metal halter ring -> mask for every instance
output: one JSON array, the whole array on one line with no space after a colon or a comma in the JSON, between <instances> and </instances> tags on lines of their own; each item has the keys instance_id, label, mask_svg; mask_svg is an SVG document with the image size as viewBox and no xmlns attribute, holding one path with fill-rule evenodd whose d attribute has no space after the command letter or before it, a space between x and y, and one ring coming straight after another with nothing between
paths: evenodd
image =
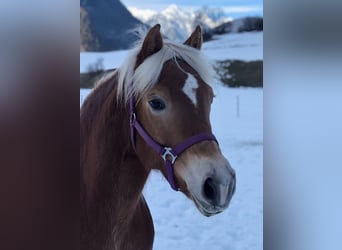
<instances>
[{"instance_id":1,"label":"metal halter ring","mask_svg":"<svg viewBox=\"0 0 342 250\"><path fill-rule=\"evenodd\" d=\"M133 124L136 119L136 114L134 113L133 112L130 116L130 124Z\"/></svg>"},{"instance_id":2,"label":"metal halter ring","mask_svg":"<svg viewBox=\"0 0 342 250\"><path fill-rule=\"evenodd\" d=\"M172 148L168 147L165 147L164 150L163 154L161 156L165 162L166 160L167 162L167 156L170 156L171 158L171 162L173 165L176 159L177 159L177 155L174 155L172 151Z\"/></svg>"}]
</instances>

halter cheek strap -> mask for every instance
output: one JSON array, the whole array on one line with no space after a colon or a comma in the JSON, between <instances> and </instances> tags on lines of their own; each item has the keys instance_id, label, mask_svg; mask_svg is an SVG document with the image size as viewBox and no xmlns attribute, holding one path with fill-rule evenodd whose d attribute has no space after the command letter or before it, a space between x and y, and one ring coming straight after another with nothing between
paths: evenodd
<instances>
[{"instance_id":1,"label":"halter cheek strap","mask_svg":"<svg viewBox=\"0 0 342 250\"><path fill-rule=\"evenodd\" d=\"M171 186L174 190L179 191L175 181L173 167L175 162L180 154L193 145L206 140L212 140L218 143L215 137L212 133L201 133L189 138L175 146L174 148L163 146L156 142L146 131L139 122L136 115L134 107L134 101L132 96L130 99L130 118L131 138L131 142L134 149L136 152L135 130L151 148L164 160L167 174L167 179Z\"/></svg>"}]
</instances>

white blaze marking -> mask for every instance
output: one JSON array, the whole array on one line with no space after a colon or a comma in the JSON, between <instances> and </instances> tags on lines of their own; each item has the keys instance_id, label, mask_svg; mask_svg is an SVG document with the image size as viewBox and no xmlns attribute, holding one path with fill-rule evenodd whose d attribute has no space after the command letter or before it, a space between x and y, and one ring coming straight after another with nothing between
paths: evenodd
<instances>
[{"instance_id":1,"label":"white blaze marking","mask_svg":"<svg viewBox=\"0 0 342 250\"><path fill-rule=\"evenodd\" d=\"M190 74L188 74L188 78L187 78L185 83L182 89L183 91L189 98L194 104L196 107L197 103L196 92L199 85L196 79Z\"/></svg>"}]
</instances>

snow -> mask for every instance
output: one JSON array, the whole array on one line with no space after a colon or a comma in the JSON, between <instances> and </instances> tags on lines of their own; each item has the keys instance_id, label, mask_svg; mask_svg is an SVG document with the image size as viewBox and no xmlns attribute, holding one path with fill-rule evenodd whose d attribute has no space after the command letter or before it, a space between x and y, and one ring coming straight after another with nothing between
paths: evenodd
<instances>
[{"instance_id":1,"label":"snow","mask_svg":"<svg viewBox=\"0 0 342 250\"><path fill-rule=\"evenodd\" d=\"M239 33L219 35L214 37L215 40L204 43L202 49L205 54L213 61L217 60L236 59L244 60L248 61L253 60L262 60L263 56L263 32L246 32L244 33ZM87 72L87 68L98 60L102 58L104 69L110 69L119 67L120 65L126 57L128 52L127 50L120 50L122 51L104 52L80 52L80 72L82 73Z\"/></svg>"},{"instance_id":2,"label":"snow","mask_svg":"<svg viewBox=\"0 0 342 250\"><path fill-rule=\"evenodd\" d=\"M152 214L155 229L154 250L167 250L171 249L184 250L251 250L263 250L263 90L256 88L229 88L217 83L215 90L216 96L212 105L211 116L212 129L218 140L222 151L236 172L237 178L237 185L236 192L228 209L220 214L208 218L199 213L193 202L186 198L182 193L173 191L162 175L158 172L152 172L148 179L143 192ZM212 61L230 58L248 60L262 59L262 33L243 34L218 36L218 40L204 44L204 51ZM103 58L105 68L118 67L128 51L119 51L104 53L81 53L80 71L84 72L88 64L95 61L99 58ZM80 106L86 96L91 90L80 89Z\"/></svg>"},{"instance_id":3,"label":"snow","mask_svg":"<svg viewBox=\"0 0 342 250\"><path fill-rule=\"evenodd\" d=\"M182 9L175 4L169 6L161 12L153 16L147 21L145 23L151 26L156 25L154 24L158 23L162 26L162 33L166 35L171 40L180 42L185 41L187 37L191 34L193 27L194 13L189 12Z\"/></svg>"},{"instance_id":4,"label":"snow","mask_svg":"<svg viewBox=\"0 0 342 250\"><path fill-rule=\"evenodd\" d=\"M88 67L99 60L103 60L103 68L107 70L108 69L116 68L120 66L120 65L127 56L128 51L126 50L119 50L121 51L105 52L80 52L80 72L83 73L88 71Z\"/></svg>"},{"instance_id":5,"label":"snow","mask_svg":"<svg viewBox=\"0 0 342 250\"><path fill-rule=\"evenodd\" d=\"M196 10L191 10L187 8L183 8L175 4L172 4L160 12L156 12L155 10L147 9L140 9L136 7L128 7L128 8L132 15L141 21L151 26L155 25L156 23L160 23L163 28L163 33L172 40L177 41L183 41L191 34L192 30L196 24L200 23L204 27L208 27L213 28L225 22L232 20L232 18L227 16L227 14L220 8L213 8L203 7Z\"/></svg>"},{"instance_id":6,"label":"snow","mask_svg":"<svg viewBox=\"0 0 342 250\"><path fill-rule=\"evenodd\" d=\"M214 36L214 40L207 42L203 44L203 50L211 59L218 60L236 59L248 61L255 60L263 60L263 32L245 32L243 33L232 33L218 36Z\"/></svg>"},{"instance_id":7,"label":"snow","mask_svg":"<svg viewBox=\"0 0 342 250\"><path fill-rule=\"evenodd\" d=\"M128 7L129 12L135 17L140 20L144 23L146 23L150 18L158 13L157 11L149 9L140 9L136 7Z\"/></svg>"}]
</instances>

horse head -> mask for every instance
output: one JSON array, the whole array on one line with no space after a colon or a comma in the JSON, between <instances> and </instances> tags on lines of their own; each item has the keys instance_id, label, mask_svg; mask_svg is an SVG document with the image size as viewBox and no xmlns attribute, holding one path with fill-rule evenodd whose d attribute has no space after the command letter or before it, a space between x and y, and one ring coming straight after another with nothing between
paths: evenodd
<instances>
[{"instance_id":1,"label":"horse head","mask_svg":"<svg viewBox=\"0 0 342 250\"><path fill-rule=\"evenodd\" d=\"M198 25L189 38L182 44L172 43L163 38L160 32L160 24L150 29L135 55L135 64L131 69L121 73L119 81L119 95L126 92L127 100L131 102L131 115L132 143L138 157L147 170L159 169L174 188L182 192L193 201L201 213L206 216L210 216L222 212L228 205L235 191L236 180L235 173L228 161L222 154L218 143L212 133L210 121L210 110L214 95L211 85L213 80L213 69L201 52L202 40L202 30Z\"/></svg>"}]
</instances>

